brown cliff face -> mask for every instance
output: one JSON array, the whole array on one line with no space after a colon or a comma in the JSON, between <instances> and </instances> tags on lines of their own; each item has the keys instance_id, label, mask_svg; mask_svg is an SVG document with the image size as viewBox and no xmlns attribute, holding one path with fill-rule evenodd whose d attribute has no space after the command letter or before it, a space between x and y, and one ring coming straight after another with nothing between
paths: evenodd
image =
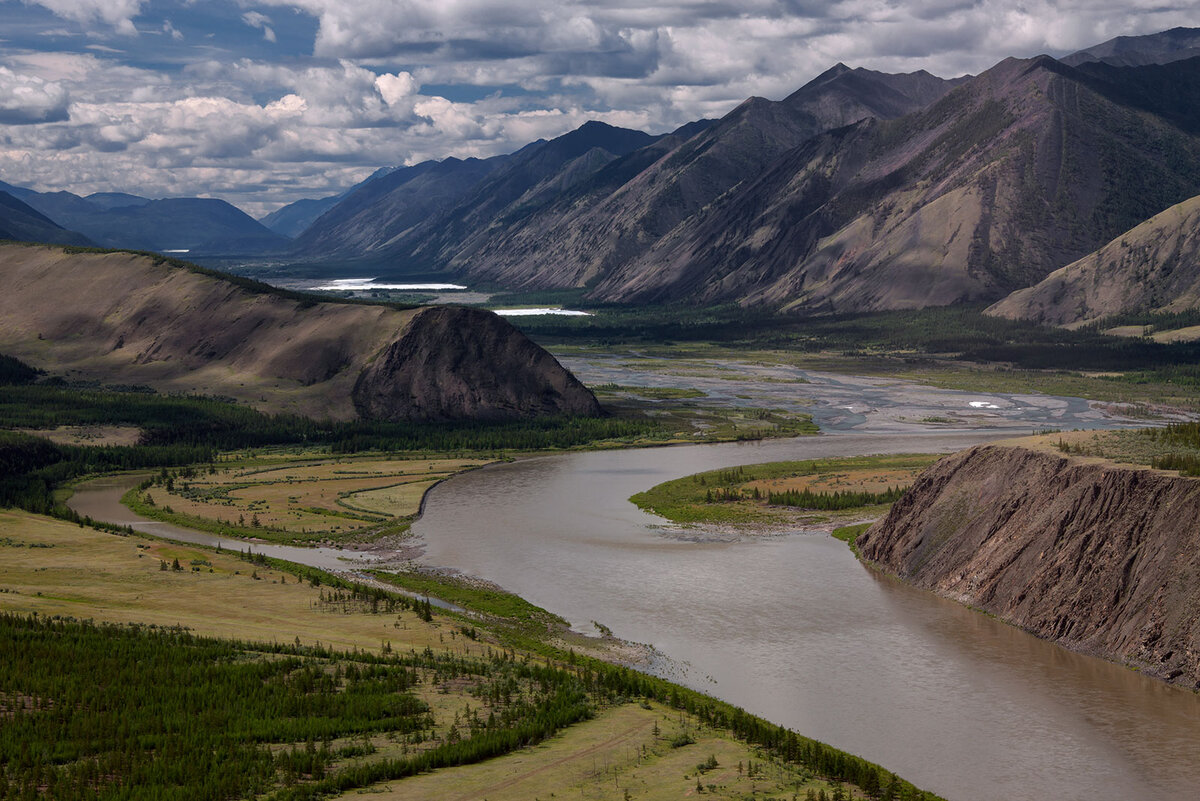
<instances>
[{"instance_id":1,"label":"brown cliff face","mask_svg":"<svg viewBox=\"0 0 1200 801\"><path fill-rule=\"evenodd\" d=\"M548 353L493 313L474 309L442 307L420 310L404 333L360 374L353 391L354 404L362 418L391 420L517 419L549 414L598 415L601 409L594 396Z\"/></svg>"},{"instance_id":2,"label":"brown cliff face","mask_svg":"<svg viewBox=\"0 0 1200 801\"><path fill-rule=\"evenodd\" d=\"M1084 463L1018 447L982 446L945 458L928 469L887 515L857 540L862 556L910 582L987 611L1034 634L1073 649L1125 662L1156 676L1188 687L1200 687L1200 481L1148 470Z\"/></svg>"}]
</instances>

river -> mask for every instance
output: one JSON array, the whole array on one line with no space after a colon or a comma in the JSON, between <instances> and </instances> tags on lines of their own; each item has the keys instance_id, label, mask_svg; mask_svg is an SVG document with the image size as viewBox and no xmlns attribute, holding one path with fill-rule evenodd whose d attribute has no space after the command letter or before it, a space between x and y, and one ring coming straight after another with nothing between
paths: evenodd
<instances>
[{"instance_id":1,"label":"river","mask_svg":"<svg viewBox=\"0 0 1200 801\"><path fill-rule=\"evenodd\" d=\"M487 578L586 629L597 620L625 639L652 644L662 656L650 669L885 766L952 801L1034 799L1109 801L1150 798L1193 799L1200 784L1200 697L1104 661L1071 653L960 605L879 575L858 563L844 544L820 533L801 533L717 542L691 539L631 505L626 498L659 482L707 469L775 460L875 453L952 451L997 436L997 431L925 433L835 433L791 440L563 454L500 464L457 476L429 492L423 518L413 527L425 544L424 562ZM215 545L213 536L141 520L115 502L128 480L85 484L70 502L80 512L166 536ZM343 571L365 557L350 551L255 545L255 551Z\"/></svg>"},{"instance_id":2,"label":"river","mask_svg":"<svg viewBox=\"0 0 1200 801\"><path fill-rule=\"evenodd\" d=\"M846 545L821 533L749 538L734 542L699 542L680 537L626 501L630 495L665 480L716 467L778 460L871 453L955 450L996 435L977 432L933 434L841 434L757 443L565 454L495 466L464 474L433 489L415 531L424 539L426 564L451 567L489 579L586 629L593 619L610 627L617 636L653 645L664 657L654 671L878 763L954 801L966 800L1194 798L1200 783L1200 697L1106 662L1072 653L960 605L880 576L857 562Z\"/></svg>"}]
</instances>

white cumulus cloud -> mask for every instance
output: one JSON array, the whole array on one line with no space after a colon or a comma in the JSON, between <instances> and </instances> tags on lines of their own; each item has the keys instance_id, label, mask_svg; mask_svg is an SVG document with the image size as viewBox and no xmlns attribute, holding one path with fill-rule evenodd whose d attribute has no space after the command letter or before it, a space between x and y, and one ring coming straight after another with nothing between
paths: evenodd
<instances>
[{"instance_id":1,"label":"white cumulus cloud","mask_svg":"<svg viewBox=\"0 0 1200 801\"><path fill-rule=\"evenodd\" d=\"M0 66L0 124L27 124L62 121L68 118L68 91L59 83L46 80L38 76L18 73L6 67Z\"/></svg>"},{"instance_id":2,"label":"white cumulus cloud","mask_svg":"<svg viewBox=\"0 0 1200 801\"><path fill-rule=\"evenodd\" d=\"M45 7L59 17L86 25L97 23L110 27L121 35L137 35L137 30L132 19L139 14L146 0L32 0L38 5Z\"/></svg>"}]
</instances>

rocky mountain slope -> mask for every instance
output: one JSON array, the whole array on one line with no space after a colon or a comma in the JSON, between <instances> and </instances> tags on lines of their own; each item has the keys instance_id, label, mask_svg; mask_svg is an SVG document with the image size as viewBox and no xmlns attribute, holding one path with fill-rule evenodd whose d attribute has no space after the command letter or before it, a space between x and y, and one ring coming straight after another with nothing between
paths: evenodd
<instances>
[{"instance_id":1,"label":"rocky mountain slope","mask_svg":"<svg viewBox=\"0 0 1200 801\"><path fill-rule=\"evenodd\" d=\"M1034 286L1016 291L987 309L986 313L1011 319L1026 319L1057 325L1082 323L1120 313L1153 311L1172 312L1200 308L1200 195L1172 207L1118 237L1100 249L1073 263L1054 272Z\"/></svg>"},{"instance_id":2,"label":"rocky mountain slope","mask_svg":"<svg viewBox=\"0 0 1200 801\"><path fill-rule=\"evenodd\" d=\"M890 75L839 64L780 102L752 98L697 134L684 130L605 166L587 181L529 211L509 216L502 225L472 239L448 263L451 269L474 278L527 288L583 286L600 280L645 255L657 243L733 189L745 185L782 154L822 132L868 118L891 118L921 108L940 97L955 84L923 72L904 75Z\"/></svg>"},{"instance_id":3,"label":"rocky mountain slope","mask_svg":"<svg viewBox=\"0 0 1200 801\"><path fill-rule=\"evenodd\" d=\"M640 144L632 137L620 148L598 144L615 130L597 124L503 158L471 188L458 182L433 204L409 186L402 191L425 202L419 214L387 209L369 194L355 193L318 220L301 241L306 252L347 258L368 253L397 272L440 272L517 289L587 287L594 300L622 302L736 302L820 311L863 311L994 300L1045 277L1169 206L1200 192L1200 58L1192 57L1197 30L1178 29L1155 35L1117 39L1067 58L1008 59L975 78L946 81L925 73L890 75L837 65L781 102L751 98L719 121ZM590 133L596 147L562 148Z\"/></svg>"},{"instance_id":4,"label":"rocky mountain slope","mask_svg":"<svg viewBox=\"0 0 1200 801\"><path fill-rule=\"evenodd\" d=\"M380 306L319 302L252 282L128 252L69 253L55 247L0 245L0 271L5 289L0 295L0 351L67 379L153 387L157 390L229 396L266 410L343 420L358 416L392 420L509 419L552 413L594 415L600 411L594 396L548 354L491 312L463 309L396 310Z\"/></svg>"},{"instance_id":5,"label":"rocky mountain slope","mask_svg":"<svg viewBox=\"0 0 1200 801\"><path fill-rule=\"evenodd\" d=\"M1071 648L1128 663L1150 673L1188 687L1200 688L1200 527L1200 481L1149 470L1083 462L1020 447L982 446L943 459L927 470L884 519L859 537L861 556L908 581L986 611L1042 637Z\"/></svg>"},{"instance_id":6,"label":"rocky mountain slope","mask_svg":"<svg viewBox=\"0 0 1200 801\"><path fill-rule=\"evenodd\" d=\"M337 194L318 198L305 198L290 203L259 219L261 224L278 234L291 238L297 237L315 222L321 215L370 182L394 172L397 168L384 167L378 169L367 178L350 188Z\"/></svg>"},{"instance_id":7,"label":"rocky mountain slope","mask_svg":"<svg viewBox=\"0 0 1200 801\"><path fill-rule=\"evenodd\" d=\"M468 237L486 230L511 205L527 204L547 186L561 190L615 158L653 142L658 137L593 121L554 140L535 142L514 153L485 160L471 159L424 163L396 171L357 190L317 219L297 240L297 254L402 264L408 272L443 269Z\"/></svg>"},{"instance_id":8,"label":"rocky mountain slope","mask_svg":"<svg viewBox=\"0 0 1200 801\"><path fill-rule=\"evenodd\" d=\"M1200 85L1200 62L1121 70L1122 84L1107 83L1044 56L1028 60L1009 59L958 88L928 108L893 121L867 121L813 139L786 153L760 176L728 194L595 284L593 298L632 302L653 300L737 301L840 311L919 307L999 298L1090 252L1120 232L1200 190L1200 140L1163 117L1113 99L1137 70L1156 70L1183 87Z\"/></svg>"}]
</instances>

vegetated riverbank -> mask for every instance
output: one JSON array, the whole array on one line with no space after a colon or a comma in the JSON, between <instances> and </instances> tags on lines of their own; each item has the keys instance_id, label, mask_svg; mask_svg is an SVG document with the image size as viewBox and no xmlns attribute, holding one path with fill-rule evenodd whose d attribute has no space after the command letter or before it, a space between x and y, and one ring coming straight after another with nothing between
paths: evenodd
<instances>
[{"instance_id":1,"label":"vegetated riverbank","mask_svg":"<svg viewBox=\"0 0 1200 801\"><path fill-rule=\"evenodd\" d=\"M80 786L106 797L156 798L168 786L174 798L249 794L287 801L369 792L398 792L438 768L437 786L456 793L480 790L495 798L529 797L550 789L677 796L699 790L716 798L742 798L749 793L937 801L888 771L662 679L607 663L534 635L553 616L503 593L459 590L456 600L479 609L450 612L314 569L269 559L112 534L22 512L0 511L0 630L23 646L0 653L0 696L19 736L0 739L0 789L17 794L47 783L65 798ZM506 756L540 741L552 760L534 771L503 765L459 777L460 767ZM67 759L48 764L21 756L55 749ZM611 770L586 770L597 753L612 754ZM250 684L267 690L230 710L228 700L242 697ZM102 626L65 620L61 616L150 626ZM89 677L98 672L123 678L98 689ZM163 671L196 673L181 689ZM203 709L188 727L164 724ZM292 710L286 721L263 713L282 705ZM525 645L515 642L502 622L523 633ZM195 753L224 754L219 767ZM79 727L101 733L80 739ZM228 776L228 764L240 765L237 777ZM555 775L550 766L573 768Z\"/></svg>"},{"instance_id":2,"label":"vegetated riverbank","mask_svg":"<svg viewBox=\"0 0 1200 801\"><path fill-rule=\"evenodd\" d=\"M920 472L939 457L928 453L766 463L702 472L656 485L629 498L638 507L682 526L724 527L738 531L786 529L790 527L827 525L882 515L893 501L900 497Z\"/></svg>"},{"instance_id":3,"label":"vegetated riverbank","mask_svg":"<svg viewBox=\"0 0 1200 801\"><path fill-rule=\"evenodd\" d=\"M863 558L913 584L963 602L1068 648L1112 659L1173 683L1200 689L1200 529L1200 481L1152 469L1121 466L1096 458L1068 457L1049 450L1056 437L1042 438L1042 447L982 445L942 460L923 473L890 513L855 541Z\"/></svg>"}]
</instances>

